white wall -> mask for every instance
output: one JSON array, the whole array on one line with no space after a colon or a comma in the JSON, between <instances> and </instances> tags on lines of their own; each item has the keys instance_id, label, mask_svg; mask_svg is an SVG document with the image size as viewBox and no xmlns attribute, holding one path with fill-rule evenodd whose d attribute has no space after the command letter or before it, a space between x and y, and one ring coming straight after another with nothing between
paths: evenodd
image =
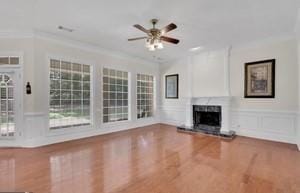
<instances>
[{"instance_id":1,"label":"white wall","mask_svg":"<svg viewBox=\"0 0 300 193\"><path fill-rule=\"evenodd\" d=\"M298 108L298 87L297 54L297 49L295 39L288 39L286 40L278 40L278 41L265 44L258 44L250 46L238 48L233 48L232 51L230 61L230 77L231 93L234 98L232 107L236 109L253 109L285 111L296 111ZM276 59L275 76L275 99L249 99L244 98L244 63L254 61L268 59Z\"/></svg>"},{"instance_id":2,"label":"white wall","mask_svg":"<svg viewBox=\"0 0 300 193\"><path fill-rule=\"evenodd\" d=\"M273 140L294 143L296 143L297 122L298 100L298 78L297 55L297 47L295 38L285 38L274 41L258 43L238 48L233 48L230 60L230 81L231 93L233 97L232 104L232 128L242 135ZM243 98L244 94L244 63L254 61L269 59L274 59L276 59L275 74L275 99L247 99Z\"/></svg>"},{"instance_id":3,"label":"white wall","mask_svg":"<svg viewBox=\"0 0 300 193\"><path fill-rule=\"evenodd\" d=\"M161 70L161 79L163 82L165 74L178 73L180 78L180 85L188 85L188 77L192 77L191 86L192 97L215 96L225 96L230 93L232 97L231 116L231 129L241 135L285 142L296 143L298 99L298 76L297 53L295 38L290 37L258 42L254 44L241 46L237 47L233 47L229 58L223 58L229 55L223 50L206 52L190 56L186 59L164 66ZM245 62L276 58L276 93L275 99L244 99L244 64ZM188 103L188 97L185 90L179 92L180 98L171 102L163 97L161 101L161 118L163 122L175 125L181 125L185 123L186 112L185 108ZM230 61L229 66L229 74L226 70L226 61ZM228 74L230 82L229 86L226 85L226 75ZM230 90L225 89L230 88Z\"/></svg>"},{"instance_id":4,"label":"white wall","mask_svg":"<svg viewBox=\"0 0 300 193\"><path fill-rule=\"evenodd\" d=\"M226 83L227 74L226 73L226 59L228 55L228 49L222 49L224 50L211 51L205 52L198 55L194 55L192 62L192 74L193 80L192 78L193 83L192 92L193 97L220 96L227 96L228 94Z\"/></svg>"},{"instance_id":5,"label":"white wall","mask_svg":"<svg viewBox=\"0 0 300 193\"><path fill-rule=\"evenodd\" d=\"M161 81L160 90L161 95L160 102L160 120L165 123L177 125L181 125L185 123L186 119L185 118L185 114L182 113L185 111L185 106L188 100L188 98L192 96L192 82L191 69L192 67L190 63L190 58L188 57L180 60L176 61L172 64L167 64L161 65L160 74L161 74L160 81ZM179 84L178 88L179 94L178 92L179 98L177 99L165 99L165 75L169 75L172 74L179 74Z\"/></svg>"},{"instance_id":6,"label":"white wall","mask_svg":"<svg viewBox=\"0 0 300 193\"><path fill-rule=\"evenodd\" d=\"M31 147L95 135L117 131L152 124L158 122L158 112L155 105L155 115L153 118L139 119L136 118L136 73L142 73L154 75L156 81L155 100L157 102L160 96L158 92L160 81L158 64L148 62L140 59L132 58L122 55L115 54L111 52L81 44L77 42L57 38L50 36L38 35L30 38L8 39L0 38L0 53L19 52L23 53L24 59L23 68L24 78L24 84L29 81L32 86L32 95L24 95L24 110L23 114L24 122L22 125L22 135L18 137L18 146ZM93 86L94 90L93 101L93 125L88 127L82 127L61 129L53 131L49 131L49 122L48 118L49 104L49 57L54 57L59 59L63 59L91 64L93 69ZM127 121L102 124L102 106L101 102L102 96L102 78L101 74L103 66L107 67L127 71L131 74L131 79L129 88L130 92L129 94L131 115L131 120ZM0 146L11 145L5 141L0 141Z\"/></svg>"},{"instance_id":7,"label":"white wall","mask_svg":"<svg viewBox=\"0 0 300 193\"><path fill-rule=\"evenodd\" d=\"M300 78L298 75L298 108L297 125L297 143L299 151L300 151L300 105L299 107L300 103ZM298 73L300 76L300 13L299 11L297 26L296 24L297 41L297 48L298 64Z\"/></svg>"}]
</instances>

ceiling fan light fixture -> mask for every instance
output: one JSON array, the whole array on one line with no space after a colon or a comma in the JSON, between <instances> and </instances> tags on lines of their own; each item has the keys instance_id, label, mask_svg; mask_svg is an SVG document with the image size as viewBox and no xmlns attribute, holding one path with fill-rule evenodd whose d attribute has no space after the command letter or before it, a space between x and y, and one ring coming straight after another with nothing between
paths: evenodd
<instances>
[{"instance_id":1,"label":"ceiling fan light fixture","mask_svg":"<svg viewBox=\"0 0 300 193\"><path fill-rule=\"evenodd\" d=\"M151 22L153 25L154 26L150 29L146 29L140 25L139 24L135 24L134 27L138 29L147 34L147 36L135 38L131 38L127 40L130 41L138 40L145 39L146 39L145 43L145 47L148 48L149 51L154 51L157 49L163 49L164 47L162 41L167 42L174 44L178 44L180 40L165 36L162 35L164 34L177 28L177 27L174 23L170 23L170 24L161 29L156 28L155 26L158 21L157 19L152 19Z\"/></svg>"},{"instance_id":2,"label":"ceiling fan light fixture","mask_svg":"<svg viewBox=\"0 0 300 193\"><path fill-rule=\"evenodd\" d=\"M164 47L162 43L160 41L157 45L157 49L163 49Z\"/></svg>"},{"instance_id":3,"label":"ceiling fan light fixture","mask_svg":"<svg viewBox=\"0 0 300 193\"><path fill-rule=\"evenodd\" d=\"M155 51L156 49L155 50L155 45L153 44L151 44L148 49L150 50L148 51Z\"/></svg>"},{"instance_id":4,"label":"ceiling fan light fixture","mask_svg":"<svg viewBox=\"0 0 300 193\"><path fill-rule=\"evenodd\" d=\"M150 48L151 44L150 39L147 39L145 45L146 48Z\"/></svg>"},{"instance_id":5,"label":"ceiling fan light fixture","mask_svg":"<svg viewBox=\"0 0 300 193\"><path fill-rule=\"evenodd\" d=\"M163 49L163 45L160 39L156 38L152 38L147 39L145 43L145 47L149 49L149 51L155 51L157 49Z\"/></svg>"},{"instance_id":6,"label":"ceiling fan light fixture","mask_svg":"<svg viewBox=\"0 0 300 193\"><path fill-rule=\"evenodd\" d=\"M194 47L189 49L189 51L194 52L199 51L205 49L201 46L197 46L199 47Z\"/></svg>"}]
</instances>

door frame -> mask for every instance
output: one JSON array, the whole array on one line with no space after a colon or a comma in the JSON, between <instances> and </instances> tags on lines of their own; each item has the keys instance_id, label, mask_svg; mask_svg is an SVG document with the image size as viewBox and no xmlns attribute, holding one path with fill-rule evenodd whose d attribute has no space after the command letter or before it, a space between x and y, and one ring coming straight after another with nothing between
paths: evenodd
<instances>
[{"instance_id":1,"label":"door frame","mask_svg":"<svg viewBox=\"0 0 300 193\"><path fill-rule=\"evenodd\" d=\"M0 138L0 147L18 147L22 146L22 142L25 140L26 125L24 121L24 90L23 83L24 85L23 76L23 54L17 53L19 54L13 53L15 54L0 54L0 56L9 57L19 57L19 64L17 65L0 65L0 73L12 73L13 75L15 87L14 92L15 101L14 105L15 117L15 133L14 137Z\"/></svg>"}]
</instances>

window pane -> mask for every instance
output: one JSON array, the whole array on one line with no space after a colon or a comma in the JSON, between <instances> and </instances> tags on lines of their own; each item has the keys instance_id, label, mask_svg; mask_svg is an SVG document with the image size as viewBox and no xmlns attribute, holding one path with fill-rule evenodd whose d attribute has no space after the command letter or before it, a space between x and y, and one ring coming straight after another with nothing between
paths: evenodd
<instances>
[{"instance_id":1,"label":"window pane","mask_svg":"<svg viewBox=\"0 0 300 193\"><path fill-rule=\"evenodd\" d=\"M82 65L80 64L74 63L73 62L72 67L73 72L82 72Z\"/></svg>"},{"instance_id":2,"label":"window pane","mask_svg":"<svg viewBox=\"0 0 300 193\"><path fill-rule=\"evenodd\" d=\"M61 89L66 90L70 90L71 88L71 83L73 82L66 80L62 80L61 83Z\"/></svg>"},{"instance_id":3,"label":"window pane","mask_svg":"<svg viewBox=\"0 0 300 193\"><path fill-rule=\"evenodd\" d=\"M49 114L50 122L50 128L55 129L76 126L81 125L90 124L90 82L83 79L90 80L90 66L81 64L64 61L54 60L50 60L50 116Z\"/></svg>"},{"instance_id":4,"label":"window pane","mask_svg":"<svg viewBox=\"0 0 300 193\"><path fill-rule=\"evenodd\" d=\"M73 100L81 100L82 96L82 92L80 91L73 91Z\"/></svg>"},{"instance_id":5,"label":"window pane","mask_svg":"<svg viewBox=\"0 0 300 193\"><path fill-rule=\"evenodd\" d=\"M17 65L15 64L19 64L19 58L17 57L10 57L10 64Z\"/></svg>"},{"instance_id":6,"label":"window pane","mask_svg":"<svg viewBox=\"0 0 300 193\"><path fill-rule=\"evenodd\" d=\"M50 80L50 89L60 89L60 80L52 80L54 79Z\"/></svg>"},{"instance_id":7,"label":"window pane","mask_svg":"<svg viewBox=\"0 0 300 193\"><path fill-rule=\"evenodd\" d=\"M72 80L74 80L81 81L82 79L82 75L79 73L73 73L72 76Z\"/></svg>"},{"instance_id":8,"label":"window pane","mask_svg":"<svg viewBox=\"0 0 300 193\"><path fill-rule=\"evenodd\" d=\"M112 122L124 120L128 120L128 110L127 111L123 111L123 107L127 109L128 109L128 92L127 93L128 87L128 73L122 71L111 69L104 68L103 71L103 121L104 123L108 122ZM125 87L126 89L123 88ZM124 98L122 97L125 96Z\"/></svg>"},{"instance_id":9,"label":"window pane","mask_svg":"<svg viewBox=\"0 0 300 193\"><path fill-rule=\"evenodd\" d=\"M9 64L9 57L0 57L0 64Z\"/></svg>"},{"instance_id":10,"label":"window pane","mask_svg":"<svg viewBox=\"0 0 300 193\"><path fill-rule=\"evenodd\" d=\"M83 82L83 90L90 90L90 82Z\"/></svg>"},{"instance_id":11,"label":"window pane","mask_svg":"<svg viewBox=\"0 0 300 193\"><path fill-rule=\"evenodd\" d=\"M86 81L90 81L90 75L88 74L83 74L83 80Z\"/></svg>"},{"instance_id":12,"label":"window pane","mask_svg":"<svg viewBox=\"0 0 300 193\"><path fill-rule=\"evenodd\" d=\"M90 72L90 66L88 65L83 65L83 72L91 73Z\"/></svg>"},{"instance_id":13,"label":"window pane","mask_svg":"<svg viewBox=\"0 0 300 193\"><path fill-rule=\"evenodd\" d=\"M55 69L51 69L50 72L50 78L53 79L60 79L60 71Z\"/></svg>"},{"instance_id":14,"label":"window pane","mask_svg":"<svg viewBox=\"0 0 300 193\"><path fill-rule=\"evenodd\" d=\"M74 90L81 90L82 88L81 84L82 86L82 82L78 81L74 81L73 79L72 84L73 87L71 88Z\"/></svg>"}]
</instances>

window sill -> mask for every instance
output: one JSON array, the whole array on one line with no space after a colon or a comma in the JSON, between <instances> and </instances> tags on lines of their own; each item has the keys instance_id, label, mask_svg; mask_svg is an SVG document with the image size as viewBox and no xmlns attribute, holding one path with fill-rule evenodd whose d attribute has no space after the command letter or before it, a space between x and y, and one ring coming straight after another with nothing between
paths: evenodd
<instances>
[{"instance_id":1,"label":"window sill","mask_svg":"<svg viewBox=\"0 0 300 193\"><path fill-rule=\"evenodd\" d=\"M47 136L51 136L64 135L73 134L82 132L86 132L92 130L94 130L95 129L93 124L87 124L78 126L75 125L71 127L66 127L62 128L62 127L54 129L49 128L47 134Z\"/></svg>"},{"instance_id":2,"label":"window sill","mask_svg":"<svg viewBox=\"0 0 300 193\"><path fill-rule=\"evenodd\" d=\"M107 122L106 123L102 122L101 126L105 126L103 127L108 126L113 126L120 125L128 123L131 123L133 121L131 120L123 120L121 121Z\"/></svg>"}]
</instances>

